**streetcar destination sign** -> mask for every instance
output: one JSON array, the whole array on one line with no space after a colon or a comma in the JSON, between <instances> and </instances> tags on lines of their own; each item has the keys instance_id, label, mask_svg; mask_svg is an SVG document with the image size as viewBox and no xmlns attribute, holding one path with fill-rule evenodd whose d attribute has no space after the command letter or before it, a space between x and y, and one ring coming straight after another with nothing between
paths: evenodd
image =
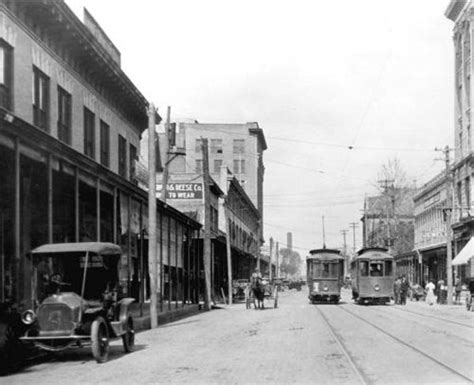
<instances>
[{"instance_id":1,"label":"streetcar destination sign","mask_svg":"<svg viewBox=\"0 0 474 385\"><path fill-rule=\"evenodd\" d=\"M167 183L167 199L202 199L202 183ZM157 184L157 191L161 192L162 188L162 184Z\"/></svg>"}]
</instances>

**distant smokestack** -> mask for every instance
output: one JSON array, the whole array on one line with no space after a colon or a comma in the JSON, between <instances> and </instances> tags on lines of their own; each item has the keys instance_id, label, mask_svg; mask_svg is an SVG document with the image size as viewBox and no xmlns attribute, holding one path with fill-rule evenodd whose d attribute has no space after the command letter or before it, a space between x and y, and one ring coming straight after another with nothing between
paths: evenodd
<instances>
[{"instance_id":1,"label":"distant smokestack","mask_svg":"<svg viewBox=\"0 0 474 385\"><path fill-rule=\"evenodd\" d=\"M292 234L293 233L289 232L287 234L287 247L291 252L292 250Z\"/></svg>"}]
</instances>

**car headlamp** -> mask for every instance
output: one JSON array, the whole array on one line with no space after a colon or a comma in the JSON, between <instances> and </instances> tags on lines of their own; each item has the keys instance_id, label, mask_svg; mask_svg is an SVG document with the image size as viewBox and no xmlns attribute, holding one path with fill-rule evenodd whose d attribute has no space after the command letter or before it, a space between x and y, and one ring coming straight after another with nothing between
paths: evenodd
<instances>
[{"instance_id":1,"label":"car headlamp","mask_svg":"<svg viewBox=\"0 0 474 385\"><path fill-rule=\"evenodd\" d=\"M324 291L328 291L329 290L327 286L326 285L323 289Z\"/></svg>"},{"instance_id":2,"label":"car headlamp","mask_svg":"<svg viewBox=\"0 0 474 385\"><path fill-rule=\"evenodd\" d=\"M21 317L24 324L29 325L30 325L35 322L36 318L36 316L33 310L27 310L22 313L22 317Z\"/></svg>"},{"instance_id":3,"label":"car headlamp","mask_svg":"<svg viewBox=\"0 0 474 385\"><path fill-rule=\"evenodd\" d=\"M374 287L375 292L376 291L379 291L380 289L380 287L377 283Z\"/></svg>"}]
</instances>

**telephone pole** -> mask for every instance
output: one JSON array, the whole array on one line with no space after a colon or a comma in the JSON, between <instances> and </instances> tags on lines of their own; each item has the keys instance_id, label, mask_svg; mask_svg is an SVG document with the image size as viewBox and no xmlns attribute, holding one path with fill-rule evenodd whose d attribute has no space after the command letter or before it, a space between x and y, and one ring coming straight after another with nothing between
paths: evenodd
<instances>
[{"instance_id":1,"label":"telephone pole","mask_svg":"<svg viewBox=\"0 0 474 385\"><path fill-rule=\"evenodd\" d=\"M170 148L169 143L169 138L170 116L170 105L167 108L167 116L165 126L165 136L164 134L165 142L165 163L163 168L162 187L160 199L164 202L166 202L167 196L167 187L169 171L168 169L169 167L170 157L169 152Z\"/></svg>"},{"instance_id":2,"label":"telephone pole","mask_svg":"<svg viewBox=\"0 0 474 385\"><path fill-rule=\"evenodd\" d=\"M279 261L279 244L280 243L276 242L276 273L277 277L279 277L281 276L280 272Z\"/></svg>"},{"instance_id":3,"label":"telephone pole","mask_svg":"<svg viewBox=\"0 0 474 385\"><path fill-rule=\"evenodd\" d=\"M203 260L205 280L205 307L207 310L211 310L211 284L210 280L211 270L211 242L210 238L211 234L211 222L210 224L211 217L210 213L211 209L210 202L211 201L210 192L209 164L208 157L208 138L201 138L201 146L203 161L203 185L204 207L204 229L203 252Z\"/></svg>"},{"instance_id":4,"label":"telephone pole","mask_svg":"<svg viewBox=\"0 0 474 385\"><path fill-rule=\"evenodd\" d=\"M387 198L391 198L389 204L387 204L386 209L387 231L387 244L389 251L392 246L391 225L390 226L391 214L391 210L394 213L395 198L393 194L390 194L389 189L393 189L395 180L391 179L384 179L379 182L384 190L384 194Z\"/></svg>"},{"instance_id":5,"label":"telephone pole","mask_svg":"<svg viewBox=\"0 0 474 385\"><path fill-rule=\"evenodd\" d=\"M358 226L358 224L357 222L353 222L349 224L352 229L353 235L353 255L357 254L356 253L356 245L355 230Z\"/></svg>"},{"instance_id":6,"label":"telephone pole","mask_svg":"<svg viewBox=\"0 0 474 385\"><path fill-rule=\"evenodd\" d=\"M344 261L345 277L347 275L348 271L348 258L347 251L346 236L348 232L348 230L341 230L342 236L343 234L344 245L343 249Z\"/></svg>"},{"instance_id":7,"label":"telephone pole","mask_svg":"<svg viewBox=\"0 0 474 385\"><path fill-rule=\"evenodd\" d=\"M269 265L270 267L269 272L269 276L270 282L272 282L273 276L272 266L273 256L273 239L274 238L270 237L269 244L269 259L270 257Z\"/></svg>"},{"instance_id":8,"label":"telephone pole","mask_svg":"<svg viewBox=\"0 0 474 385\"><path fill-rule=\"evenodd\" d=\"M447 251L446 260L447 282L448 290L447 301L448 305L452 305L453 280L452 273L452 229L451 225L452 217L452 199L450 167L450 149L447 145L444 150L445 155L446 189L446 201L447 205L446 212L446 233Z\"/></svg>"},{"instance_id":9,"label":"telephone pole","mask_svg":"<svg viewBox=\"0 0 474 385\"><path fill-rule=\"evenodd\" d=\"M155 115L156 111L154 106L151 102L148 109L148 132L149 136L148 141L149 148L148 161L149 165L148 214L149 225L148 244L149 268L150 274L150 316L151 328L157 328L158 324L158 318L157 311L158 299L157 295L158 283L157 248L156 219L156 170L155 127Z\"/></svg>"}]
</instances>

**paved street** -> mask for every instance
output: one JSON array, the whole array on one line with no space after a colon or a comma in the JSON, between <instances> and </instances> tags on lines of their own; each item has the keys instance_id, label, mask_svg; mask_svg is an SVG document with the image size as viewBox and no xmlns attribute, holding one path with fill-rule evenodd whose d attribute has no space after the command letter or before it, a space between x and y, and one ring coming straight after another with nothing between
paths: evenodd
<instances>
[{"instance_id":1,"label":"paved street","mask_svg":"<svg viewBox=\"0 0 474 385\"><path fill-rule=\"evenodd\" d=\"M248 383L252 382L283 383L467 383L474 378L472 363L474 348L474 313L469 313L460 306L429 306L423 302L410 302L405 306L358 306L349 301L349 291L345 291L341 305L309 305L304 287L302 292L292 291L281 293L278 309L269 308L262 311L246 310L244 303L200 314L138 334L136 351L128 355L123 354L121 345L117 342L113 344L110 360L104 364L96 364L88 349L72 351L32 364L18 373L0 379L10 384L25 383L82 383L105 382L114 383L187 382Z\"/></svg>"}]
</instances>

